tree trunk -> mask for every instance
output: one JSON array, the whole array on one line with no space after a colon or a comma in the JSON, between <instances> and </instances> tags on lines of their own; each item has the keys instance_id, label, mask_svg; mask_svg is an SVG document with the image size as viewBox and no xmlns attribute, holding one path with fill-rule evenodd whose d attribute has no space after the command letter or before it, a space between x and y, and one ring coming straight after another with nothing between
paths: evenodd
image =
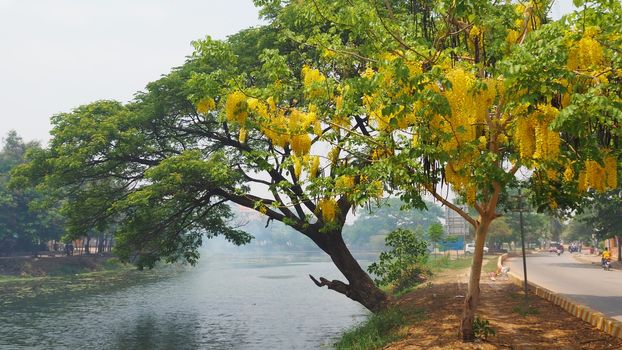
<instances>
[{"instance_id":1,"label":"tree trunk","mask_svg":"<svg viewBox=\"0 0 622 350\"><path fill-rule=\"evenodd\" d=\"M479 303L480 291L480 279L482 267L483 255L484 254L483 249L488 229L492 219L483 217L476 230L475 237L475 244L472 264L470 274L467 294L465 298L463 309L463 314L461 322L461 332L463 341L467 342L471 342L475 340L473 328L474 319L476 310Z\"/></svg>"},{"instance_id":2,"label":"tree trunk","mask_svg":"<svg viewBox=\"0 0 622 350\"><path fill-rule=\"evenodd\" d=\"M358 302L374 313L383 310L388 306L389 298L386 293L379 289L371 278L360 266L347 247L340 232L333 231L329 233L317 233L309 234L309 236L320 248L330 256L332 261L347 280L347 284L338 280L329 280L320 276L319 281L310 275L310 277L318 287L326 286L330 289L334 290L345 295L349 298Z\"/></svg>"},{"instance_id":3,"label":"tree trunk","mask_svg":"<svg viewBox=\"0 0 622 350\"><path fill-rule=\"evenodd\" d=\"M616 238L617 254L617 259L618 261L622 261L622 250L621 243L622 240L619 235L616 235L615 238Z\"/></svg>"}]
</instances>

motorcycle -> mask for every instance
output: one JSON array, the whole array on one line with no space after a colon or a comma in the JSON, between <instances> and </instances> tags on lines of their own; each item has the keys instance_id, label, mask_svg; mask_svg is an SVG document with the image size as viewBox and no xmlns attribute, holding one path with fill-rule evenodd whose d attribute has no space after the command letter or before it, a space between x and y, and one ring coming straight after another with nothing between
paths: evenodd
<instances>
[{"instance_id":1,"label":"motorcycle","mask_svg":"<svg viewBox=\"0 0 622 350\"><path fill-rule=\"evenodd\" d=\"M602 259L601 264L602 268L606 271L609 271L611 268L610 264L610 260L608 259Z\"/></svg>"}]
</instances>

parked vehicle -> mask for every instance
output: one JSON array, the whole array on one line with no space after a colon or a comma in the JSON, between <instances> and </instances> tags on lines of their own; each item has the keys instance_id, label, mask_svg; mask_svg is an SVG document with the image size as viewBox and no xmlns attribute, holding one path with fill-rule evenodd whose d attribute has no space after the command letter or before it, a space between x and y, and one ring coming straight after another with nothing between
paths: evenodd
<instances>
[{"instance_id":1,"label":"parked vehicle","mask_svg":"<svg viewBox=\"0 0 622 350\"><path fill-rule=\"evenodd\" d=\"M475 248L475 243L467 243L465 247L465 253L468 254L474 254ZM484 246L483 251L484 249L484 253L488 253L489 249L488 247Z\"/></svg>"}]
</instances>

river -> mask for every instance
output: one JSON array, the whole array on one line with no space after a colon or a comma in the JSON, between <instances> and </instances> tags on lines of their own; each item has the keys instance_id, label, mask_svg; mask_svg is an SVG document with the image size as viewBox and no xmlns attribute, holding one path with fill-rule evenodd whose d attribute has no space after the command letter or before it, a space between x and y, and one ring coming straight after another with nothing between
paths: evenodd
<instances>
[{"instance_id":1,"label":"river","mask_svg":"<svg viewBox=\"0 0 622 350\"><path fill-rule=\"evenodd\" d=\"M343 277L326 257L294 255L245 255L241 256L203 256L199 265L154 282L135 284L126 287L87 293L69 293L51 298L37 298L3 307L0 311L0 349L227 349L330 349L336 338L349 327L365 319L367 313L360 305L333 291L317 288L309 278L309 274L335 279Z\"/></svg>"}]
</instances>

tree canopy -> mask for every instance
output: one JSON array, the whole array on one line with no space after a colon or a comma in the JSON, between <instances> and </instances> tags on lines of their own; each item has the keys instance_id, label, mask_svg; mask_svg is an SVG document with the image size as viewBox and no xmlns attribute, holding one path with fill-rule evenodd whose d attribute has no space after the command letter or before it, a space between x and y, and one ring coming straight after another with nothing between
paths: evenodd
<instances>
[{"instance_id":1,"label":"tree canopy","mask_svg":"<svg viewBox=\"0 0 622 350\"><path fill-rule=\"evenodd\" d=\"M301 232L327 253L348 281L313 279L316 284L336 290L376 311L386 306L387 299L347 251L341 233L347 213L357 206L368 206L391 192L414 207L423 207L426 193L463 216L476 230L476 246L462 324L463 339L472 341L474 312L478 302L483 247L490 223L500 215L496 209L517 182L517 171L529 172L527 186L532 187L533 202L542 209L573 208L586 193L617 187L621 111L620 2L607 0L581 1L581 10L554 22L547 17L550 1L503 3L488 0L450 1L256 1L269 24L240 32L221 42L207 38L194 43L195 51L183 66L151 84L128 105L103 100L53 117L52 143L17 172L35 182L42 180L49 193L67 196L66 209L71 230L77 232L91 226L117 224L119 251L126 257L137 255L139 263L148 265L159 259L195 261L202 234L222 235L237 243L247 243L249 236L228 225L228 201L256 210ZM446 197L449 188L478 213L472 216Z\"/></svg>"}]
</instances>

